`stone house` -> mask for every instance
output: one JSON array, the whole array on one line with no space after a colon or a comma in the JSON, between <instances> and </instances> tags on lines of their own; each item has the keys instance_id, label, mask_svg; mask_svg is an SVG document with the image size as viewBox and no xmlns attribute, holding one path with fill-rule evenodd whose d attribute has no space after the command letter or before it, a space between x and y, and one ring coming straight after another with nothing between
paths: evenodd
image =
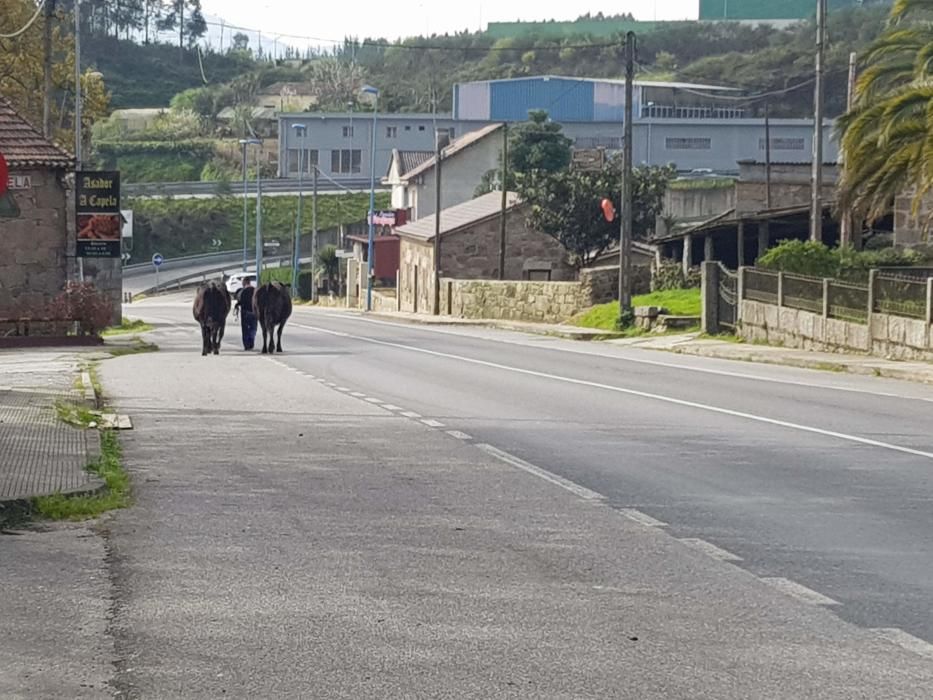
<instances>
[{"instance_id":1,"label":"stone house","mask_svg":"<svg viewBox=\"0 0 933 700\"><path fill-rule=\"evenodd\" d=\"M69 236L69 221L72 217L70 202L74 165L72 156L47 140L18 114L6 100L0 97L0 152L9 167L8 181L0 196L0 318L42 317L48 304L63 288L70 275L74 252L73 236Z\"/></svg>"},{"instance_id":2,"label":"stone house","mask_svg":"<svg viewBox=\"0 0 933 700\"><path fill-rule=\"evenodd\" d=\"M933 195L928 193L917 200L914 190L897 195L894 202L894 242L897 247L912 247L933 244L933 234L931 234L931 220L933 220Z\"/></svg>"},{"instance_id":3,"label":"stone house","mask_svg":"<svg viewBox=\"0 0 933 700\"><path fill-rule=\"evenodd\" d=\"M461 280L498 280L501 203L502 192L493 192L443 210L440 219L440 269L443 277ZM570 264L568 251L553 236L528 228L522 206L515 193L508 193L506 216L506 255L505 280L572 281L576 279L576 269ZM395 229L401 240L398 290L400 311L432 312L434 299L434 242L436 218L432 215Z\"/></svg>"},{"instance_id":4,"label":"stone house","mask_svg":"<svg viewBox=\"0 0 933 700\"><path fill-rule=\"evenodd\" d=\"M452 142L443 149L441 173L442 207L450 207L472 200L486 173L501 167L502 134L503 124L492 124L466 134ZM435 210L435 175L436 158L432 156L404 174L398 187L404 190L404 196L413 221L432 215Z\"/></svg>"},{"instance_id":5,"label":"stone house","mask_svg":"<svg viewBox=\"0 0 933 700\"><path fill-rule=\"evenodd\" d=\"M758 161L739 161L739 178L735 185L735 209L737 213L764 211L768 209L782 209L808 205L811 201L811 174L812 166L810 162L791 163L787 162L771 162L770 208L768 205L766 164ZM839 166L834 163L824 163L823 168L823 188L822 195L824 202L834 202L836 198L836 186L839 176Z\"/></svg>"}]
</instances>

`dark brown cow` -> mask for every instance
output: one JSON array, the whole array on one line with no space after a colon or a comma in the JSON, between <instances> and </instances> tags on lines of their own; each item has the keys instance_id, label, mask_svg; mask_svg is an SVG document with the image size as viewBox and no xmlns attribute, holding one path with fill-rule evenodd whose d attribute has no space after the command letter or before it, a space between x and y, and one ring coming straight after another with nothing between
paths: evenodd
<instances>
[{"instance_id":1,"label":"dark brown cow","mask_svg":"<svg viewBox=\"0 0 933 700\"><path fill-rule=\"evenodd\" d=\"M224 286L211 282L200 287L197 291L193 306L193 316L200 326L202 334L202 357L212 351L215 355L219 354L220 344L224 335L226 319L231 307L230 295Z\"/></svg>"},{"instance_id":2,"label":"dark brown cow","mask_svg":"<svg viewBox=\"0 0 933 700\"><path fill-rule=\"evenodd\" d=\"M284 326L292 311L292 305L289 287L278 282L269 282L259 287L256 291L253 298L253 306L263 338L263 354L278 352L282 352L281 338ZM275 334L277 325L277 339Z\"/></svg>"}]
</instances>

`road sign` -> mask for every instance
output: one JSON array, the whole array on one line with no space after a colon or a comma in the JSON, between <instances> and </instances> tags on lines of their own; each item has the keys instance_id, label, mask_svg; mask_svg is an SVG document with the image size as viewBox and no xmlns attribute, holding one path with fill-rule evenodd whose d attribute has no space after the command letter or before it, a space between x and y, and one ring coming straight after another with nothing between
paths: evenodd
<instances>
[{"instance_id":1,"label":"road sign","mask_svg":"<svg viewBox=\"0 0 933 700\"><path fill-rule=\"evenodd\" d=\"M152 264L157 268L161 266L164 262L164 258L161 254L157 253L152 256Z\"/></svg>"},{"instance_id":2,"label":"road sign","mask_svg":"<svg viewBox=\"0 0 933 700\"><path fill-rule=\"evenodd\" d=\"M122 238L133 238L133 210L121 210L121 215L123 220L122 229Z\"/></svg>"},{"instance_id":3,"label":"road sign","mask_svg":"<svg viewBox=\"0 0 933 700\"><path fill-rule=\"evenodd\" d=\"M122 255L121 244L121 233L123 225L120 211L120 174L116 171L78 171L76 177L75 194L77 230L77 243L76 256L82 258L118 258Z\"/></svg>"},{"instance_id":4,"label":"road sign","mask_svg":"<svg viewBox=\"0 0 933 700\"><path fill-rule=\"evenodd\" d=\"M605 149L577 149L572 152L572 157L571 166L573 170L586 172L599 171L603 169L605 162Z\"/></svg>"},{"instance_id":5,"label":"road sign","mask_svg":"<svg viewBox=\"0 0 933 700\"><path fill-rule=\"evenodd\" d=\"M121 258L122 256L122 261L124 265L129 262L130 258L131 258L131 254L127 252L123 252Z\"/></svg>"}]
</instances>

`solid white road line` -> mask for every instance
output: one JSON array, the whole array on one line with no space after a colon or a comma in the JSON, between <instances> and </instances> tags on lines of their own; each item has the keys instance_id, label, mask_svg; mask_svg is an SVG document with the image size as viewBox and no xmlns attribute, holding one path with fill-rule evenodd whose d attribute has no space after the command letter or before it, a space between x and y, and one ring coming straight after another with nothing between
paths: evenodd
<instances>
[{"instance_id":1,"label":"solid white road line","mask_svg":"<svg viewBox=\"0 0 933 700\"><path fill-rule=\"evenodd\" d=\"M600 389L700 410L822 436L925 458L933 461L933 453L849 434L838 432L711 405L658 394L531 370L423 348L331 331L320 327L300 326L325 333L348 338L359 341L462 362L575 385Z\"/></svg>"},{"instance_id":2,"label":"solid white road line","mask_svg":"<svg viewBox=\"0 0 933 700\"><path fill-rule=\"evenodd\" d=\"M933 645L898 628L877 628L870 630L875 634L880 637L907 650L929 659L933 659Z\"/></svg>"},{"instance_id":3,"label":"solid white road line","mask_svg":"<svg viewBox=\"0 0 933 700\"><path fill-rule=\"evenodd\" d=\"M602 501L604 497L600 494L584 487L578 485L562 477L540 468L491 445L483 443L475 445L479 449L502 462L518 468L564 489L587 501L596 502Z\"/></svg>"},{"instance_id":4,"label":"solid white road line","mask_svg":"<svg viewBox=\"0 0 933 700\"><path fill-rule=\"evenodd\" d=\"M680 542L709 556L720 561L735 562L742 561L742 558L707 541L696 538L680 538Z\"/></svg>"},{"instance_id":5,"label":"solid white road line","mask_svg":"<svg viewBox=\"0 0 933 700\"><path fill-rule=\"evenodd\" d=\"M762 577L760 580L770 586L786 594L811 605L832 606L840 605L840 603L832 599L789 579L778 577Z\"/></svg>"},{"instance_id":6,"label":"solid white road line","mask_svg":"<svg viewBox=\"0 0 933 700\"><path fill-rule=\"evenodd\" d=\"M557 345L544 347L547 350L598 357L639 364L762 382L851 393L865 394L912 401L933 402L933 398L918 397L895 393L852 387L844 387L816 382L776 378L748 373L685 365L673 362L628 357L623 355L600 352L589 349L580 349ZM481 337L455 330L429 327L414 324L398 323L342 314L327 313L323 315L333 318L393 327L403 327L421 332L457 336L457 337L540 349L542 346L539 338L536 343L508 338ZM333 332L338 335L347 334ZM296 323L300 327L306 327ZM318 328L312 330L324 330Z\"/></svg>"},{"instance_id":7,"label":"solid white road line","mask_svg":"<svg viewBox=\"0 0 933 700\"><path fill-rule=\"evenodd\" d=\"M631 520L639 523L645 526L655 528L660 528L667 527L667 523L656 519L636 509L628 508L621 508L618 512L625 517Z\"/></svg>"}]
</instances>

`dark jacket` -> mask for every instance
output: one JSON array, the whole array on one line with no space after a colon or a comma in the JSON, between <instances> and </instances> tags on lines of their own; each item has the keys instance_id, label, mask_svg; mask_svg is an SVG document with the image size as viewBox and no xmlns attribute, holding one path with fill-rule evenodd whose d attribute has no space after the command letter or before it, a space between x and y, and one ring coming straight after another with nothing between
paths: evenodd
<instances>
[{"instance_id":1,"label":"dark jacket","mask_svg":"<svg viewBox=\"0 0 933 700\"><path fill-rule=\"evenodd\" d=\"M249 313L253 313L253 298L255 291L255 287L249 286L251 287L244 287L236 293L237 301L236 308Z\"/></svg>"}]
</instances>

